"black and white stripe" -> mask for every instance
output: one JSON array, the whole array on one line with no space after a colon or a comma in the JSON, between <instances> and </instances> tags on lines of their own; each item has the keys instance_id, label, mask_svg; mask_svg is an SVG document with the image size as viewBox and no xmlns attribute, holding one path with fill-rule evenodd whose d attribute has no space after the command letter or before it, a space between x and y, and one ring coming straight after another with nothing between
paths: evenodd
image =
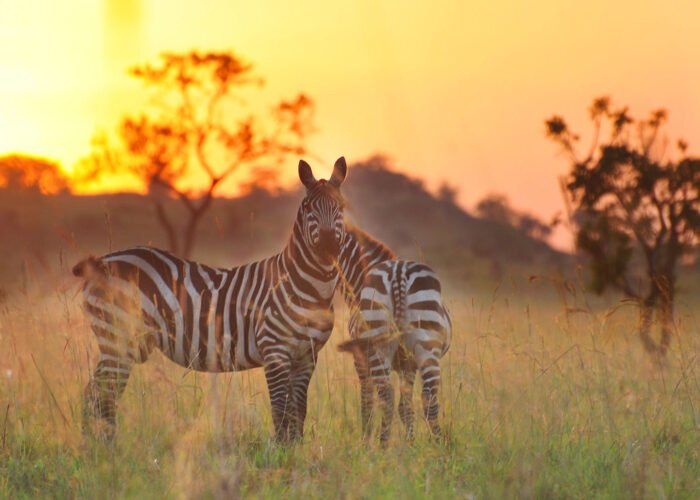
<instances>
[{"instance_id":1,"label":"black and white stripe","mask_svg":"<svg viewBox=\"0 0 700 500\"><path fill-rule=\"evenodd\" d=\"M86 410L114 425L117 399L126 386L133 364L145 362L154 348L160 349L166 357L186 368L208 372L238 371L263 366L266 374L277 440L299 439L303 433L308 384L314 370L318 353L330 336L333 325L332 299L338 280L336 261L344 235L343 206L339 188L345 176L345 161L340 158L329 181L315 181L306 162L300 162L300 177L307 188L307 193L298 211L290 240L281 253L267 259L231 269L219 269L179 258L166 251L147 247L136 247L85 260L74 268L74 273L86 279L84 290L85 307L100 348L100 360L85 393Z\"/></svg>"},{"instance_id":2,"label":"black and white stripe","mask_svg":"<svg viewBox=\"0 0 700 500\"><path fill-rule=\"evenodd\" d=\"M341 252L340 263L344 279L348 286L345 296L352 309L349 327L351 340L340 344L339 349L353 353L361 387L361 412L363 434L367 436L376 388L383 407L383 414L380 437L383 443L388 440L393 416L394 393L390 379L392 369L398 372L401 382L399 411L408 439L412 439L414 415L412 400L413 387L417 370L421 373L424 415L434 436L440 434L438 419L438 396L440 381L440 360L449 348L452 331L450 316L443 302L440 282L433 270L425 264L402 260L395 260L393 254L381 244L365 236L357 229L348 230L346 238L357 242L348 242L345 246L360 246L355 252ZM383 256L389 259L373 259L369 256ZM357 269L361 270L361 278L356 275Z\"/></svg>"}]
</instances>

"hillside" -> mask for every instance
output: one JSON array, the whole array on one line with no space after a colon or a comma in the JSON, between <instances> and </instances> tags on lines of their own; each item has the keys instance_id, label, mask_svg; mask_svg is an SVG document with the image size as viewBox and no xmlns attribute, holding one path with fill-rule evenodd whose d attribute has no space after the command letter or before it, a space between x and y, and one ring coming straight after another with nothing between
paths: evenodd
<instances>
[{"instance_id":1,"label":"hillside","mask_svg":"<svg viewBox=\"0 0 700 500\"><path fill-rule=\"evenodd\" d=\"M352 166L344 187L350 220L390 245L403 257L425 260L455 280L499 278L505 270L518 267L530 272L561 265L567 257L541 242L514 228L473 217L454 204L437 198L425 189L420 182L383 167L381 163L371 162ZM0 288L9 290L17 286L24 287L45 273L59 274L67 272L73 262L88 254L100 254L137 243L166 247L166 241L154 218L152 206L146 197L132 194L77 196L66 194L43 196L37 193L3 190L0 195ZM278 252L288 236L302 192L298 190L273 193L257 189L242 198L218 198L201 224L194 258L216 265L230 266ZM181 209L173 199L165 209L176 212Z\"/></svg>"},{"instance_id":2,"label":"hillside","mask_svg":"<svg viewBox=\"0 0 700 500\"><path fill-rule=\"evenodd\" d=\"M523 232L509 225L499 224L472 216L454 203L439 199L425 189L421 182L385 168L381 162L371 161L354 167L345 187L345 192L349 205L349 212L360 226L391 244L401 255L416 258L423 254L427 260L442 261L446 259L476 257L504 266L511 265L521 265L538 267L558 265L565 261L566 256L550 247L546 242L532 238Z\"/></svg>"}]
</instances>

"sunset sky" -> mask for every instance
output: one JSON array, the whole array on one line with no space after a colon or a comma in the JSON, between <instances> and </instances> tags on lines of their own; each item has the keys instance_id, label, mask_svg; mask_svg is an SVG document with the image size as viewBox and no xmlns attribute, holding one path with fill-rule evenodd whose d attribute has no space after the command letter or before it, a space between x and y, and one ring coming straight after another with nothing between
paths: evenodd
<instances>
[{"instance_id":1,"label":"sunset sky","mask_svg":"<svg viewBox=\"0 0 700 500\"><path fill-rule=\"evenodd\" d=\"M381 151L394 159L397 168L425 179L431 188L446 180L460 188L460 201L468 208L488 192L504 192L516 206L549 219L561 206L556 177L566 170L565 160L545 138L543 120L555 113L564 115L576 130L587 131L586 109L593 97L608 94L640 116L661 105L670 110L670 137L684 136L696 153L700 143L700 39L697 26L700 15L700 1L682 1L470 1L280 1L108 0L21 1L0 0L0 153L23 152L57 159L68 171L88 150L95 130L113 130L123 112L137 110L143 99L142 89L123 72L131 64L149 61L162 51L230 48L254 63L267 82L264 93L270 102L304 91L316 100L318 131L310 145L327 164L318 168L321 175L327 174L334 159L343 153L351 162Z\"/></svg>"}]
</instances>

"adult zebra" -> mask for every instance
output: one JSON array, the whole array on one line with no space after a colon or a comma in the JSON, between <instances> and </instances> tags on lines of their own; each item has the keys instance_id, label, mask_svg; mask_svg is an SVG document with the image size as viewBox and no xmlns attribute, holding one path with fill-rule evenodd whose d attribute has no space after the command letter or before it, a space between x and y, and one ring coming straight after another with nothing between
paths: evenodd
<instances>
[{"instance_id":1,"label":"adult zebra","mask_svg":"<svg viewBox=\"0 0 700 500\"><path fill-rule=\"evenodd\" d=\"M426 265L410 261L398 260L390 249L357 228L348 228L339 261L341 267L345 300L352 312L349 324L350 340L339 344L339 351L352 352L361 387L361 414L363 435L368 436L375 387L379 395L383 409L380 437L382 444L388 441L393 414L394 394L390 379L391 369L397 371L401 380L399 412L408 440L413 438L414 416L412 394L417 369L421 372L424 415L434 436L440 435L438 395L440 382L440 360L449 348L452 333L451 319L442 299L441 284L433 270Z\"/></svg>"},{"instance_id":2,"label":"adult zebra","mask_svg":"<svg viewBox=\"0 0 700 500\"><path fill-rule=\"evenodd\" d=\"M75 266L72 273L85 279L84 304L99 345L100 355L98 364L84 394L85 412L107 421L110 435L115 429L116 402L126 386L133 364L145 362L154 347L179 365L199 371L212 372L238 371L263 366L267 380L276 440L301 439L306 412L307 391L318 353L330 336L333 325L332 299L338 279L336 260L344 237L343 201L339 190L346 174L346 161L341 157L336 161L331 179L316 181L307 162L299 161L299 176L306 189L306 195L299 207L290 239L281 253L267 259L230 269L219 269L181 259L165 251L147 247L136 247L85 260Z\"/></svg>"}]
</instances>

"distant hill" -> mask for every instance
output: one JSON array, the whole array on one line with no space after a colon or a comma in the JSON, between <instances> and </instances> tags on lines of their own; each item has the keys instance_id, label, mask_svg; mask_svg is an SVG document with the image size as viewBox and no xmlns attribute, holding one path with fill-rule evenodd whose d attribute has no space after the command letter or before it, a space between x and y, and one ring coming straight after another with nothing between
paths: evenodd
<instances>
[{"instance_id":1,"label":"distant hill","mask_svg":"<svg viewBox=\"0 0 700 500\"><path fill-rule=\"evenodd\" d=\"M351 166L343 189L348 202L348 219L393 247L403 257L427 261L455 281L466 279L497 279L505 272L514 268L533 273L565 264L567 256L513 227L476 218L451 202L439 199L424 188L421 182L386 168L379 158ZM149 244L166 248L165 236L156 223L151 204L146 197L130 194L75 196L66 193L43 197L40 193L0 190L0 289L22 287L43 274L63 275L78 258L136 244ZM201 225L193 257L212 264L227 267L275 253L281 249L289 235L298 204L303 194L301 190L272 193L256 189L248 195L235 199L217 198ZM182 210L173 199L165 209L174 211Z\"/></svg>"},{"instance_id":2,"label":"distant hill","mask_svg":"<svg viewBox=\"0 0 700 500\"><path fill-rule=\"evenodd\" d=\"M566 255L555 250L545 242L531 237L522 231L512 226L474 217L452 202L440 199L425 189L422 182L386 168L380 158L355 166L350 172L345 190L350 212L360 226L392 245L401 254L415 258L422 254L429 260L442 261L446 259L477 257L504 266L508 264L542 266L561 265L566 259Z\"/></svg>"}]
</instances>

